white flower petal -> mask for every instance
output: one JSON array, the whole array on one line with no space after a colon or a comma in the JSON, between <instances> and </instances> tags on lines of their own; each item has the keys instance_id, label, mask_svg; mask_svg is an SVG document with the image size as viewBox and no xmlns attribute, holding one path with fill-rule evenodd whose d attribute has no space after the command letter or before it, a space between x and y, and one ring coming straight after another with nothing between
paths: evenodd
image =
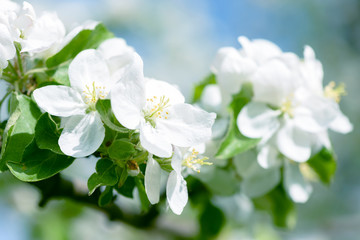
<instances>
[{"instance_id":1,"label":"white flower petal","mask_svg":"<svg viewBox=\"0 0 360 240\"><path fill-rule=\"evenodd\" d=\"M19 31L20 32L21 31L24 36L27 36L29 31L30 31L33 26L36 19L36 15L34 9L31 4L25 1L24 1L21 9L19 13L17 13L17 17L18 18L14 19L13 24L17 31L18 35L16 41L17 41L21 40Z\"/></svg>"},{"instance_id":2,"label":"white flower petal","mask_svg":"<svg viewBox=\"0 0 360 240\"><path fill-rule=\"evenodd\" d=\"M121 76L124 71L125 67L133 61L134 52L133 48L127 45L125 40L121 38L113 38L105 41L99 46L97 50L101 52L108 64L110 71L112 75L116 74L118 76L114 77L117 79L121 78Z\"/></svg>"},{"instance_id":3,"label":"white flower petal","mask_svg":"<svg viewBox=\"0 0 360 240\"><path fill-rule=\"evenodd\" d=\"M175 214L179 215L182 213L183 209L186 205L188 200L188 197L187 184L183 177L175 171L172 171L169 176L166 189L167 199L168 202L171 209Z\"/></svg>"},{"instance_id":4,"label":"white flower petal","mask_svg":"<svg viewBox=\"0 0 360 240\"><path fill-rule=\"evenodd\" d=\"M190 147L189 151L192 151L193 149L200 154L204 154L206 150L206 143L204 143L206 142L202 143L192 147Z\"/></svg>"},{"instance_id":5,"label":"white flower petal","mask_svg":"<svg viewBox=\"0 0 360 240\"><path fill-rule=\"evenodd\" d=\"M157 129L154 129L149 123L141 122L140 127L140 141L142 146L148 151L153 154L157 156L166 158L171 157L172 153L172 146L164 136L157 131Z\"/></svg>"},{"instance_id":6,"label":"white flower petal","mask_svg":"<svg viewBox=\"0 0 360 240\"><path fill-rule=\"evenodd\" d=\"M42 52L49 49L57 43L60 44L61 40L65 37L65 27L61 21L58 17L56 13L50 13L46 12L34 22L34 25L31 30L26 37L26 39L21 41L22 47L21 52L37 53Z\"/></svg>"},{"instance_id":7,"label":"white flower petal","mask_svg":"<svg viewBox=\"0 0 360 240\"><path fill-rule=\"evenodd\" d=\"M312 153L317 153L321 151L324 147L328 149L330 149L332 148L330 140L328 133L328 131L324 131L314 134L312 148Z\"/></svg>"},{"instance_id":8,"label":"white flower petal","mask_svg":"<svg viewBox=\"0 0 360 240\"><path fill-rule=\"evenodd\" d=\"M218 51L210 68L211 68L211 70L214 74L218 74L221 70L224 59L229 55L234 54L239 54L238 50L232 47L223 47L218 50Z\"/></svg>"},{"instance_id":9,"label":"white flower petal","mask_svg":"<svg viewBox=\"0 0 360 240\"><path fill-rule=\"evenodd\" d=\"M205 110L210 111L214 111L216 112L220 110L222 101L221 94L221 92L219 86L215 84L210 84L205 87L202 93L200 101L201 101L201 105Z\"/></svg>"},{"instance_id":10,"label":"white flower petal","mask_svg":"<svg viewBox=\"0 0 360 240\"><path fill-rule=\"evenodd\" d=\"M259 138L263 137L272 133L278 129L280 124L278 118L281 113L280 111L273 110L263 103L255 102L251 102L242 109L237 118L237 125L241 133L246 136L252 138Z\"/></svg>"},{"instance_id":11,"label":"white flower petal","mask_svg":"<svg viewBox=\"0 0 360 240\"><path fill-rule=\"evenodd\" d=\"M62 117L66 117L74 115L83 115L88 107L83 101L80 94L72 88L66 86L50 85L52 86L47 86L34 90L33 96L37 104L45 111L53 115Z\"/></svg>"},{"instance_id":12,"label":"white flower petal","mask_svg":"<svg viewBox=\"0 0 360 240\"><path fill-rule=\"evenodd\" d=\"M144 184L145 182L145 190L149 200L151 204L155 204L159 202L160 193L161 181L161 168L159 164L156 160L154 160L152 155L150 153L146 166Z\"/></svg>"},{"instance_id":13,"label":"white flower petal","mask_svg":"<svg viewBox=\"0 0 360 240\"><path fill-rule=\"evenodd\" d=\"M304 61L300 64L300 68L304 83L307 88L316 94L321 95L322 95L323 91L323 76L324 74L322 65L320 61L316 59L315 53L313 49L309 46L305 46L304 51Z\"/></svg>"},{"instance_id":14,"label":"white flower petal","mask_svg":"<svg viewBox=\"0 0 360 240\"><path fill-rule=\"evenodd\" d=\"M179 174L181 174L182 165L183 159L183 154L180 148L176 147L174 147L174 153L171 160L171 165L174 171L175 171Z\"/></svg>"},{"instance_id":15,"label":"white flower petal","mask_svg":"<svg viewBox=\"0 0 360 240\"><path fill-rule=\"evenodd\" d=\"M216 117L216 113L209 113L205 111L195 107L189 104L176 104L168 108L168 119L157 119L157 127L161 133L165 135L170 142L175 145L181 147L188 147L196 145L205 142L211 138L211 128L213 124Z\"/></svg>"},{"instance_id":16,"label":"white flower petal","mask_svg":"<svg viewBox=\"0 0 360 240\"><path fill-rule=\"evenodd\" d=\"M242 46L246 56L253 59L259 64L260 64L269 59L277 56L281 54L282 52L280 48L278 46L271 42L267 40L263 39L255 39L251 41L245 37L241 35L238 39L239 42Z\"/></svg>"},{"instance_id":17,"label":"white flower petal","mask_svg":"<svg viewBox=\"0 0 360 240\"><path fill-rule=\"evenodd\" d=\"M277 145L280 152L290 159L299 162L303 162L307 161L310 157L311 153L311 144L313 140L311 134L303 131L295 126L293 122L290 119L279 131L277 135Z\"/></svg>"},{"instance_id":18,"label":"white flower petal","mask_svg":"<svg viewBox=\"0 0 360 240\"><path fill-rule=\"evenodd\" d=\"M352 131L353 130L353 126L347 117L339 110L338 116L330 123L330 129L336 132L343 133L341 134L346 134Z\"/></svg>"},{"instance_id":19,"label":"white flower petal","mask_svg":"<svg viewBox=\"0 0 360 240\"><path fill-rule=\"evenodd\" d=\"M339 108L337 104L333 101L329 99L322 97L313 95L309 97L298 107L294 108L294 121L297 126L302 129L306 131L314 133L322 131L328 128L330 123L333 122L339 113Z\"/></svg>"},{"instance_id":20,"label":"white flower petal","mask_svg":"<svg viewBox=\"0 0 360 240\"><path fill-rule=\"evenodd\" d=\"M72 89L73 87L80 92L87 91L86 85L91 89L95 82L95 86L103 86L107 87L104 91L110 91L109 87L110 83L110 75L109 70L105 61L99 52L93 49L89 49L81 52L77 55L71 63L69 67L69 77Z\"/></svg>"},{"instance_id":21,"label":"white flower petal","mask_svg":"<svg viewBox=\"0 0 360 240\"><path fill-rule=\"evenodd\" d=\"M260 166L266 169L278 166L281 164L281 160L279 158L279 154L278 150L274 147L268 144L264 146L260 149L260 150L257 157L257 160Z\"/></svg>"},{"instance_id":22,"label":"white flower petal","mask_svg":"<svg viewBox=\"0 0 360 240\"><path fill-rule=\"evenodd\" d=\"M277 58L268 61L260 66L253 76L253 88L254 94L253 101L263 102L275 106L280 107L284 100L291 97L300 82L300 78L296 71L293 71L286 63L283 59Z\"/></svg>"},{"instance_id":23,"label":"white flower petal","mask_svg":"<svg viewBox=\"0 0 360 240\"><path fill-rule=\"evenodd\" d=\"M11 37L10 33L8 29L5 25L0 23L0 69L6 68L8 64L7 60L8 60L12 59L15 55L16 51L15 50L14 44Z\"/></svg>"},{"instance_id":24,"label":"white flower petal","mask_svg":"<svg viewBox=\"0 0 360 240\"><path fill-rule=\"evenodd\" d=\"M130 129L137 129L139 126L140 120L142 117L142 110L146 102L145 95L143 71L143 64L141 58L135 53L133 63L126 70L121 81L116 84L110 94L112 109L117 119L121 124Z\"/></svg>"},{"instance_id":25,"label":"white flower petal","mask_svg":"<svg viewBox=\"0 0 360 240\"><path fill-rule=\"evenodd\" d=\"M299 166L298 164L292 163L288 161L285 162L284 177L284 186L291 199L295 202L300 203L306 203L309 198L312 192L312 186L305 180L300 171Z\"/></svg>"},{"instance_id":26,"label":"white flower petal","mask_svg":"<svg viewBox=\"0 0 360 240\"><path fill-rule=\"evenodd\" d=\"M84 157L89 155L96 151L100 146L105 136L105 129L99 115L95 111L85 115L81 115L73 116L67 121L59 139L59 144L61 151L67 155L75 157Z\"/></svg>"},{"instance_id":27,"label":"white flower petal","mask_svg":"<svg viewBox=\"0 0 360 240\"><path fill-rule=\"evenodd\" d=\"M255 71L256 67L256 63L251 59L243 56L235 49L231 48L227 48L223 50L221 48L218 54L223 56L217 58L217 67L216 73L217 81L220 87L223 100L225 106L229 103L231 99L231 94L235 94L241 89L241 85L245 82L251 81L250 75ZM219 62L221 59L221 65Z\"/></svg>"},{"instance_id":28,"label":"white flower petal","mask_svg":"<svg viewBox=\"0 0 360 240\"><path fill-rule=\"evenodd\" d=\"M146 98L151 98L155 96L159 98L163 96L164 96L169 99L169 104L171 105L185 102L185 99L181 92L175 86L163 81L152 79L147 78L146 81L145 94Z\"/></svg>"}]
</instances>

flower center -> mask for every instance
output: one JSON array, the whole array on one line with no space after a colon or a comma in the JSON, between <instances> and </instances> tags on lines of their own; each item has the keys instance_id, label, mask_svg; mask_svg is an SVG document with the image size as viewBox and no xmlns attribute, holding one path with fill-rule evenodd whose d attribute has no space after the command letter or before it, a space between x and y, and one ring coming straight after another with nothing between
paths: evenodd
<instances>
[{"instance_id":1,"label":"flower center","mask_svg":"<svg viewBox=\"0 0 360 240\"><path fill-rule=\"evenodd\" d=\"M345 89L345 85L344 83L340 83L337 87L336 84L336 83L332 81L325 87L324 92L325 97L330 98L331 98L337 102L338 104L340 101L342 96L344 96L347 94Z\"/></svg>"},{"instance_id":2,"label":"flower center","mask_svg":"<svg viewBox=\"0 0 360 240\"><path fill-rule=\"evenodd\" d=\"M168 119L169 112L165 110L170 106L169 102L169 98L162 96L160 98L156 96L151 97L153 98L147 98L147 103L143 111L145 120L151 124L155 129L156 125L156 119Z\"/></svg>"},{"instance_id":3,"label":"flower center","mask_svg":"<svg viewBox=\"0 0 360 240\"><path fill-rule=\"evenodd\" d=\"M91 110L93 107L95 110L95 105L98 99L103 99L107 96L108 92L106 92L105 87L106 86L96 86L95 83L94 81L91 86L85 84L86 90L83 91L83 98L85 103L90 106Z\"/></svg>"},{"instance_id":4,"label":"flower center","mask_svg":"<svg viewBox=\"0 0 360 240\"><path fill-rule=\"evenodd\" d=\"M291 96L287 97L283 102L280 107L281 112L285 114L286 114L292 118L293 116L293 97Z\"/></svg>"},{"instance_id":5,"label":"flower center","mask_svg":"<svg viewBox=\"0 0 360 240\"><path fill-rule=\"evenodd\" d=\"M211 165L214 163L208 162L205 161L209 159L206 157L202 158L198 158L198 156L199 152L198 152L193 148L191 153L192 154L185 158L182 164L183 165L199 173L200 171L199 166L204 165Z\"/></svg>"}]
</instances>

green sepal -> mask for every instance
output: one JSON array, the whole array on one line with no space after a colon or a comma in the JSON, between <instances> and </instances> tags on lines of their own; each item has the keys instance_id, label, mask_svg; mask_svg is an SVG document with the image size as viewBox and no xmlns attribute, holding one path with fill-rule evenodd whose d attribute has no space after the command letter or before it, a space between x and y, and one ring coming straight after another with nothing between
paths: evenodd
<instances>
[{"instance_id":1,"label":"green sepal","mask_svg":"<svg viewBox=\"0 0 360 240\"><path fill-rule=\"evenodd\" d=\"M116 119L113 114L111 109L111 105L110 100L106 99L103 100L99 99L96 104L96 109L99 114L100 114L101 118L101 119L104 123L106 125L111 129L118 132L123 133L129 132L129 130L121 125Z\"/></svg>"},{"instance_id":2,"label":"green sepal","mask_svg":"<svg viewBox=\"0 0 360 240\"><path fill-rule=\"evenodd\" d=\"M158 162L161 168L165 171L169 172L169 173L174 170L173 169L171 165L171 163L172 157L168 158L162 158L155 156L153 156L153 159Z\"/></svg>"}]
</instances>

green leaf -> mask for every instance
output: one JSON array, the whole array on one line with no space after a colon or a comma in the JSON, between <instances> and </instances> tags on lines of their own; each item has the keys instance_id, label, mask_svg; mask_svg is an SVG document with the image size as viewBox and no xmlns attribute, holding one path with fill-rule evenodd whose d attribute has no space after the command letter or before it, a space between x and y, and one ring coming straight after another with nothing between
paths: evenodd
<instances>
[{"instance_id":1,"label":"green leaf","mask_svg":"<svg viewBox=\"0 0 360 240\"><path fill-rule=\"evenodd\" d=\"M120 132L120 133L129 132L129 130L118 123L113 115L112 111L111 110L111 105L110 100L107 99L103 100L99 99L96 104L96 109L100 115L101 117L101 119L104 123L106 125L112 130Z\"/></svg>"},{"instance_id":2,"label":"green leaf","mask_svg":"<svg viewBox=\"0 0 360 240\"><path fill-rule=\"evenodd\" d=\"M7 170L6 163L9 161L16 162L20 162L22 159L22 157L25 147L31 143L34 137L35 132L35 128L37 121L41 114L40 110L34 102L28 97L24 95L14 93L10 100L10 111L11 115L4 130L3 143L1 154L0 165L0 171L4 171Z\"/></svg>"},{"instance_id":3,"label":"green leaf","mask_svg":"<svg viewBox=\"0 0 360 240\"><path fill-rule=\"evenodd\" d=\"M321 151L309 159L306 163L307 164L311 167L318 176L323 183L327 184L331 183L332 180L335 173L337 164L333 152L325 148L324 147Z\"/></svg>"},{"instance_id":4,"label":"green leaf","mask_svg":"<svg viewBox=\"0 0 360 240\"><path fill-rule=\"evenodd\" d=\"M138 177L136 177L134 178L136 187L138 188L141 205L141 208L143 212L147 212L149 209L150 203L147 196L143 182L143 180Z\"/></svg>"},{"instance_id":5,"label":"green leaf","mask_svg":"<svg viewBox=\"0 0 360 240\"><path fill-rule=\"evenodd\" d=\"M228 132L223 140L217 153L216 158L222 159L226 159L234 157L236 155L246 151L256 146L261 139L253 139L246 137L239 132L236 121L238 115L240 111L251 99L253 94L252 92L252 88L251 84L244 84L239 94L233 96L233 99L229 107L231 114Z\"/></svg>"},{"instance_id":6,"label":"green leaf","mask_svg":"<svg viewBox=\"0 0 360 240\"><path fill-rule=\"evenodd\" d=\"M113 142L109 148L108 151L110 158L118 160L129 160L135 153L135 145L130 142L126 139L118 139Z\"/></svg>"},{"instance_id":7,"label":"green leaf","mask_svg":"<svg viewBox=\"0 0 360 240\"><path fill-rule=\"evenodd\" d=\"M68 74L68 70L69 64L68 62L67 64L59 66L59 67L52 70L47 69L41 72L38 72L34 74L35 80L36 78L37 88L39 88L50 85L61 85L70 86L70 82Z\"/></svg>"},{"instance_id":8,"label":"green leaf","mask_svg":"<svg viewBox=\"0 0 360 240\"><path fill-rule=\"evenodd\" d=\"M116 192L117 191L124 196L129 198L133 198L133 191L135 187L135 178L130 176L129 175L126 179L126 180L122 186L120 188L119 186L115 187Z\"/></svg>"},{"instance_id":9,"label":"green leaf","mask_svg":"<svg viewBox=\"0 0 360 240\"><path fill-rule=\"evenodd\" d=\"M269 212L272 218L275 225L279 227L286 228L293 228L296 223L296 212L295 205L287 195L281 183L277 187L267 194L261 197L253 199L254 204L256 208Z\"/></svg>"},{"instance_id":10,"label":"green leaf","mask_svg":"<svg viewBox=\"0 0 360 240\"><path fill-rule=\"evenodd\" d=\"M22 157L21 161L8 161L7 165L14 176L23 181L30 182L38 181L46 179L56 174L71 165L74 160L74 158L68 156L55 154L52 151L40 149L37 146L35 140L27 146Z\"/></svg>"},{"instance_id":11,"label":"green leaf","mask_svg":"<svg viewBox=\"0 0 360 240\"><path fill-rule=\"evenodd\" d=\"M109 204L113 201L114 197L113 196L113 188L108 186L107 186L104 191L103 191L99 197L98 201L98 205L101 207L103 207Z\"/></svg>"},{"instance_id":12,"label":"green leaf","mask_svg":"<svg viewBox=\"0 0 360 240\"><path fill-rule=\"evenodd\" d=\"M85 29L79 32L66 46L53 56L47 59L46 66L49 68L57 66L62 63L74 58L77 54L83 50L88 49L96 48L105 40L114 37L113 33L109 32L104 25L100 23L93 30L89 29Z\"/></svg>"},{"instance_id":13,"label":"green leaf","mask_svg":"<svg viewBox=\"0 0 360 240\"><path fill-rule=\"evenodd\" d=\"M111 186L115 185L118 181L118 177L116 171L116 165L109 159L101 159L97 162L96 167L96 173L92 174L88 180L88 183L87 183L89 191L89 195L91 195L96 189L97 188L101 186Z\"/></svg>"},{"instance_id":14,"label":"green leaf","mask_svg":"<svg viewBox=\"0 0 360 240\"><path fill-rule=\"evenodd\" d=\"M200 234L199 239L211 239L218 235L225 224L226 219L224 214L220 209L215 206L209 201L205 204L205 205L199 217L200 227Z\"/></svg>"},{"instance_id":15,"label":"green leaf","mask_svg":"<svg viewBox=\"0 0 360 240\"><path fill-rule=\"evenodd\" d=\"M42 149L47 149L52 151L55 153L59 154L63 154L58 144L58 140L61 134L57 126L56 122L52 119L48 113L43 113L45 114L42 114L37 123L35 129L35 136L36 142L39 148Z\"/></svg>"},{"instance_id":16,"label":"green leaf","mask_svg":"<svg viewBox=\"0 0 360 240\"><path fill-rule=\"evenodd\" d=\"M211 74L199 83L196 84L194 88L193 97L192 101L193 103L199 101L201 98L201 96L205 87L208 85L212 84L216 84L216 76L213 74Z\"/></svg>"}]
</instances>

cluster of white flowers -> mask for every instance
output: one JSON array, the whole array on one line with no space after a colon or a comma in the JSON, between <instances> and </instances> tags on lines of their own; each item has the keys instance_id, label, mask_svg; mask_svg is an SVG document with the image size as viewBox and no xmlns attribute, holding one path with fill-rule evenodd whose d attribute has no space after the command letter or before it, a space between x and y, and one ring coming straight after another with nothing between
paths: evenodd
<instances>
[{"instance_id":1,"label":"cluster of white flowers","mask_svg":"<svg viewBox=\"0 0 360 240\"><path fill-rule=\"evenodd\" d=\"M187 192L186 183L181 174L181 165L193 167L192 164L207 164L196 156L197 152L192 152L193 156L179 156L177 148L187 148L203 143L211 138L211 129L216 115L205 111L185 103L184 97L177 88L165 82L157 80L144 78L143 73L143 63L139 55L120 38L105 40L97 50L91 49L80 52L70 64L69 71L70 87L54 85L36 89L33 94L35 100L42 109L52 115L62 117L64 128L59 139L59 145L62 151L67 155L75 157L83 157L94 153L101 145L105 136L105 130L99 114L96 110L95 105L98 99L111 99L111 107L118 120L124 127L140 132L140 145L150 153L145 174L145 187L150 201L153 205L159 201L161 168L159 164L154 160L153 155L163 158L171 158L174 171L170 173L167 188L167 194L170 207L175 213L180 214L187 201Z\"/></svg>"},{"instance_id":2,"label":"cluster of white flowers","mask_svg":"<svg viewBox=\"0 0 360 240\"><path fill-rule=\"evenodd\" d=\"M23 2L22 6L18 5L18 4L8 0L0 0L0 68L5 68L8 64L7 60L13 59L16 53L16 49L13 42L19 43L21 47L21 52L25 52L31 54L50 54L56 52L62 43L65 36L65 28L63 24L59 19L55 13L49 12L44 12L38 17L31 4L27 2Z\"/></svg>"},{"instance_id":3,"label":"cluster of white flowers","mask_svg":"<svg viewBox=\"0 0 360 240\"><path fill-rule=\"evenodd\" d=\"M217 123L212 137L212 127L217 115L186 103L184 97L177 87L162 81L144 77L142 58L122 39L105 37L98 41L95 49L80 50L74 49L77 55L64 46L70 46L75 36L84 29L94 29L98 22L89 22L76 28L66 35L64 26L55 13L44 12L38 17L32 6L25 1L21 6L9 0L0 0L0 74L4 68L3 76L9 84L28 79L28 75L21 68L22 59L29 59L34 62L39 59L44 68L32 69L44 73L61 67L68 68L69 85L37 85L37 78L30 79L34 82L28 90L16 88L17 94L30 93L40 108L51 115L61 118L62 132L57 142L63 154L77 158L85 157L97 152L104 158L112 155L99 151L104 145L108 130L103 114L99 109L99 104L106 102L113 114L111 117L115 126L137 136L132 150L147 157L144 180L146 193L151 204L158 204L163 183L162 178L166 176L166 192L168 205L175 214L181 214L188 200L187 184L185 180L186 175L192 172L199 172L200 165L212 165L201 155L205 153L205 142L223 137L228 123L221 118ZM245 82L252 85L252 98L240 111L236 119L237 131L234 120L229 132L234 129L243 138L260 139L256 149L256 174L264 176L261 170L275 172L276 178L271 184L257 184L264 186L265 192L255 191L259 195L263 195L280 182L282 175L285 189L293 202L306 202L312 192L312 188L302 170L308 160L323 148L332 149L328 134L328 129L345 134L352 131L352 125L346 116L340 111L339 102L345 91L344 86L331 82L323 88L323 69L312 48L306 45L303 58L288 52L284 52L277 46L269 41L260 39L251 41L245 37L239 37L239 41L242 46L240 50L230 47L220 48L211 69L218 85L212 84L203 89L200 104L205 109L222 113L229 106L233 95L239 93ZM69 50L71 56L50 69L46 60L65 49ZM129 173L140 173L138 163L134 160L137 170L129 169ZM124 166L112 159L114 166L127 170ZM215 146L207 153L217 151ZM139 164L145 163L142 157ZM252 175L250 170L246 176Z\"/></svg>"},{"instance_id":4,"label":"cluster of white flowers","mask_svg":"<svg viewBox=\"0 0 360 240\"><path fill-rule=\"evenodd\" d=\"M305 47L303 60L293 53L282 52L280 48L271 42L261 39L251 41L245 37L239 37L239 41L242 46L240 50L230 47L221 48L218 52L212 67L221 91L224 105L228 105L232 94L238 93L243 84L247 82L251 83L253 87L253 98L240 112L237 118L237 126L242 134L250 138L262 138L257 147L258 152L257 159L259 165L266 169L271 168L279 168L285 162L284 184L290 197L296 202L306 202L311 192L311 187L302 176L298 167L295 163L301 163L305 162L324 147L330 149L331 147L327 131L329 129L342 133L347 133L352 130L352 126L347 117L341 112L338 104L341 96L345 94L344 86L340 85L336 87L333 81L323 89L323 71L321 62L315 58L315 54L312 48L308 46Z\"/></svg>"}]
</instances>

